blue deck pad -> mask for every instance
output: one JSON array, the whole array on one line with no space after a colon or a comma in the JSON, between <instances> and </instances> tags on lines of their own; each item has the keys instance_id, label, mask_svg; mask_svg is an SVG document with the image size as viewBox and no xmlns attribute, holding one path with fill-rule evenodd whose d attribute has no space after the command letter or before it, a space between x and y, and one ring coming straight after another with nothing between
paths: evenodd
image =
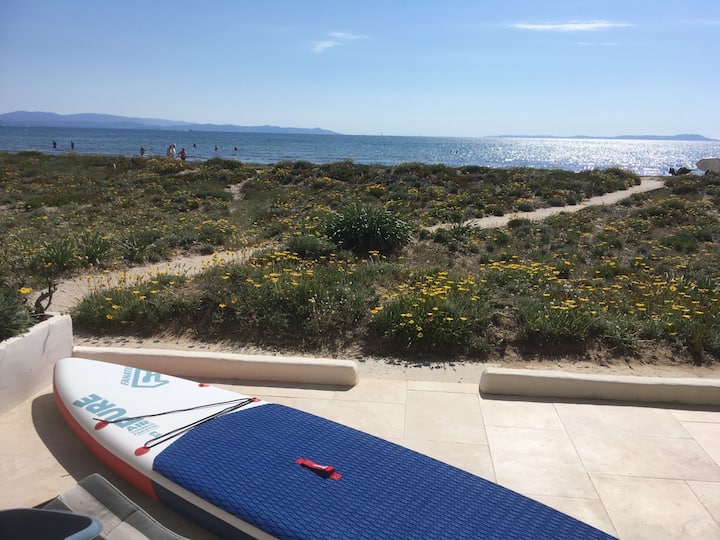
<instances>
[{"instance_id":1,"label":"blue deck pad","mask_svg":"<svg viewBox=\"0 0 720 540\"><path fill-rule=\"evenodd\" d=\"M268 404L224 416L195 428L173 443L155 459L154 469L165 477L241 519L277 537L290 539L363 538L469 538L554 540L567 539L606 539L612 537L556 510L472 474L384 440L322 418L280 405ZM294 462L300 457L335 467L341 478L334 481Z\"/></svg>"}]
</instances>

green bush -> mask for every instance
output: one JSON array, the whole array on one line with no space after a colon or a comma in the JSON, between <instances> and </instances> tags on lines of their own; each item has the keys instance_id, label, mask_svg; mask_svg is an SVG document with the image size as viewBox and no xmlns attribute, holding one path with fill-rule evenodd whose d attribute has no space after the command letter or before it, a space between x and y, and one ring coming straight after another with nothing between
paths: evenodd
<instances>
[{"instance_id":1,"label":"green bush","mask_svg":"<svg viewBox=\"0 0 720 540\"><path fill-rule=\"evenodd\" d=\"M588 310L576 307L571 303L564 303L550 304L536 298L521 298L517 304L519 322L521 326L520 338L524 341L556 344L569 343L575 344L586 343L595 331L598 320Z\"/></svg>"},{"instance_id":2,"label":"green bush","mask_svg":"<svg viewBox=\"0 0 720 540\"><path fill-rule=\"evenodd\" d=\"M191 318L194 312L195 301L185 294L182 288L187 279L184 275L162 274L155 279L138 282L131 287L117 287L94 291L83 299L73 310L73 323L78 329L93 332L116 334L130 332L147 335L162 331L178 323L179 318L183 320Z\"/></svg>"},{"instance_id":3,"label":"green bush","mask_svg":"<svg viewBox=\"0 0 720 540\"><path fill-rule=\"evenodd\" d=\"M319 265L311 261L304 261L286 251L267 254L253 259L250 264L215 267L196 279L195 286L199 288L200 307L196 315L195 330L202 335L231 335L248 341L305 348L331 347L356 330L368 312L368 301L373 299L372 286L373 276L379 269L369 264L356 269L353 263L333 258L331 265Z\"/></svg>"},{"instance_id":4,"label":"green bush","mask_svg":"<svg viewBox=\"0 0 720 540\"><path fill-rule=\"evenodd\" d=\"M69 238L66 238L44 243L38 257L36 264L43 270L39 272L53 278L68 270L73 269L78 267L80 261L77 256L76 251L76 245L73 239Z\"/></svg>"},{"instance_id":5,"label":"green bush","mask_svg":"<svg viewBox=\"0 0 720 540\"><path fill-rule=\"evenodd\" d=\"M343 210L329 216L324 224L324 232L330 240L343 249L347 249L363 257L374 250L382 254L390 254L409 243L411 239L412 229L408 224L386 211L378 208L365 206L356 203L350 205Z\"/></svg>"},{"instance_id":6,"label":"green bush","mask_svg":"<svg viewBox=\"0 0 720 540\"><path fill-rule=\"evenodd\" d=\"M108 238L96 233L82 233L77 240L77 253L83 264L100 265L109 258L112 252L112 243Z\"/></svg>"},{"instance_id":7,"label":"green bush","mask_svg":"<svg viewBox=\"0 0 720 540\"><path fill-rule=\"evenodd\" d=\"M335 245L326 239L315 236L302 234L297 236L291 236L286 243L286 248L289 252L294 253L305 259L314 259L328 256L336 250Z\"/></svg>"},{"instance_id":8,"label":"green bush","mask_svg":"<svg viewBox=\"0 0 720 540\"><path fill-rule=\"evenodd\" d=\"M123 258L129 262L136 263L153 262L157 262L166 258L169 253L169 248L163 234L158 231L144 230L130 232L125 239L120 242L120 251Z\"/></svg>"},{"instance_id":9,"label":"green bush","mask_svg":"<svg viewBox=\"0 0 720 540\"><path fill-rule=\"evenodd\" d=\"M0 341L20 334L27 330L32 324L32 319L31 314L23 302L19 294L15 291L4 285L0 285Z\"/></svg>"}]
</instances>

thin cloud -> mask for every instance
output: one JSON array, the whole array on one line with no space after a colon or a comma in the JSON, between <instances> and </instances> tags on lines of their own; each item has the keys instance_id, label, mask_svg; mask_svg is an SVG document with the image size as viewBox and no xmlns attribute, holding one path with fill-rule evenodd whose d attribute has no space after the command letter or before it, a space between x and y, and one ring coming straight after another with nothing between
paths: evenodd
<instances>
[{"instance_id":1,"label":"thin cloud","mask_svg":"<svg viewBox=\"0 0 720 540\"><path fill-rule=\"evenodd\" d=\"M347 32L333 32L329 33L329 39L314 42L312 46L312 52L321 53L329 49L347 44L347 43L358 40L368 38L364 35L354 34Z\"/></svg>"},{"instance_id":2,"label":"thin cloud","mask_svg":"<svg viewBox=\"0 0 720 540\"><path fill-rule=\"evenodd\" d=\"M615 42L579 42L577 43L579 46L590 47L613 47L619 45Z\"/></svg>"},{"instance_id":3,"label":"thin cloud","mask_svg":"<svg viewBox=\"0 0 720 540\"><path fill-rule=\"evenodd\" d=\"M558 32L580 32L597 31L618 28L629 27L633 25L626 23L601 20L597 21L574 22L560 23L526 23L524 22L511 24L510 27L515 29L535 31Z\"/></svg>"}]
</instances>

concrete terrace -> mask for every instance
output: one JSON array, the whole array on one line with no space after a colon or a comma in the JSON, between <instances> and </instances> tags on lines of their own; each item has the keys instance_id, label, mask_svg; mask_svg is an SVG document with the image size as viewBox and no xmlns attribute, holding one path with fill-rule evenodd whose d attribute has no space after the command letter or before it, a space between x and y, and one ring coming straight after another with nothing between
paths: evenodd
<instances>
[{"instance_id":1,"label":"concrete terrace","mask_svg":"<svg viewBox=\"0 0 720 540\"><path fill-rule=\"evenodd\" d=\"M220 386L294 407L356 428L426 454L527 495L623 539L697 538L720 539L720 407L648 406L625 402L578 401L482 396L477 384L361 378L355 386L315 386L308 384L241 384ZM165 525L191 538L213 538L174 513L144 497L111 472L86 449L63 422L48 386L1 417L0 508L36 506L60 493L91 472L101 473Z\"/></svg>"}]
</instances>

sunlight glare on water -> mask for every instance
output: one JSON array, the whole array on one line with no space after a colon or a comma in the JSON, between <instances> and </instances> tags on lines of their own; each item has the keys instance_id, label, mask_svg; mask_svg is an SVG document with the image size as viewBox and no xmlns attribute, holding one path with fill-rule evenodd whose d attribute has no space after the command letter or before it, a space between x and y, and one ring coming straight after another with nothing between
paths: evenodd
<instances>
[{"instance_id":1,"label":"sunlight glare on water","mask_svg":"<svg viewBox=\"0 0 720 540\"><path fill-rule=\"evenodd\" d=\"M528 167L577 171L621 167L647 176L668 174L669 167L693 167L700 158L720 156L720 141L682 141L487 137L479 138L421 137L228 132L211 132L74 128L24 128L0 127L0 151L37 150L48 153L63 153L71 151L70 142L75 144L74 153L137 156L142 145L146 150L146 156L163 156L169 144L174 143L178 149L185 147L189 160L204 160L217 157L261 164L302 160L314 163L324 163L348 160L358 163L391 165L405 162L438 163L456 167L468 165L509 168ZM52 149L52 141L57 141L57 150Z\"/></svg>"}]
</instances>

